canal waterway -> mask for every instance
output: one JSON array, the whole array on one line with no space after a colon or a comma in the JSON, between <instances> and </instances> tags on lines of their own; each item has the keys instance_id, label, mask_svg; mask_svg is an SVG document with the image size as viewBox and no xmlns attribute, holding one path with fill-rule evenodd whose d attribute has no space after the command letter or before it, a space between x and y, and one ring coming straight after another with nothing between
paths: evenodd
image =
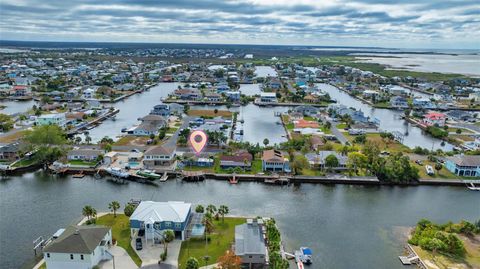
<instances>
[{"instance_id":1,"label":"canal waterway","mask_svg":"<svg viewBox=\"0 0 480 269\"><path fill-rule=\"evenodd\" d=\"M104 179L59 177L40 171L0 180L0 253L0 269L18 268L33 256L32 241L40 235L52 235L56 230L80 220L83 206L91 205L100 212L108 210L108 203L116 199L122 206L132 198L145 200L166 201L177 200L200 204L225 204L229 206L232 215L267 216L276 218L288 251L306 245L312 248L315 262L309 268L367 269L374 268L404 268L396 257L401 254L404 243L401 235L407 226L413 226L420 218L428 218L437 222L458 221L462 219L473 221L480 218L479 194L462 187L404 187L329 185L272 186L259 183L241 183L233 186L225 182L209 180L198 183L187 183L173 180L163 183L158 187L136 183L117 185Z\"/></svg>"},{"instance_id":2,"label":"canal waterway","mask_svg":"<svg viewBox=\"0 0 480 269\"><path fill-rule=\"evenodd\" d=\"M11 114L21 113L25 112L32 108L35 103L33 100L22 101L4 100L0 100L0 106L6 106L4 109L0 110L0 113L4 114L13 115Z\"/></svg>"},{"instance_id":3,"label":"canal waterway","mask_svg":"<svg viewBox=\"0 0 480 269\"><path fill-rule=\"evenodd\" d=\"M356 99L332 85L320 83L321 84L315 84L321 89L329 94L331 98L336 100L338 104L344 105L348 107L352 107L363 112L372 119L376 119L380 120L380 129L389 132L397 131L404 134L404 139L403 144L411 148L418 146L429 149L441 149L445 151L449 151L452 150L452 145L447 143L443 147L441 144L442 141L429 136L419 128L400 118L405 114L401 111L375 108Z\"/></svg>"},{"instance_id":4,"label":"canal waterway","mask_svg":"<svg viewBox=\"0 0 480 269\"><path fill-rule=\"evenodd\" d=\"M138 119L150 113L154 106L161 103L161 98L166 97L180 85L179 83L159 83L159 84L140 94L136 94L114 104L113 106L121 110L119 112L116 116L115 120L109 119L100 124L99 126L93 129L89 130L89 134L93 142L96 142L105 136L115 139L122 134L121 132L122 128L129 128L138 123Z\"/></svg>"}]
</instances>

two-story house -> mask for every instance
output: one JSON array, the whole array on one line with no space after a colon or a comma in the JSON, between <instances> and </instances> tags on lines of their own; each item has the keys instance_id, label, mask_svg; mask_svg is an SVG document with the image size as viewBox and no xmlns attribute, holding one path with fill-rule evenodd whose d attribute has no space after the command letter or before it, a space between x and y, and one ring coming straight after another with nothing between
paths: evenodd
<instances>
[{"instance_id":1,"label":"two-story house","mask_svg":"<svg viewBox=\"0 0 480 269\"><path fill-rule=\"evenodd\" d=\"M277 150L271 149L273 150L267 150L263 151L262 162L262 169L263 171L284 172L290 172L291 170L289 164L289 160L285 155L283 152Z\"/></svg>"},{"instance_id":2,"label":"two-story house","mask_svg":"<svg viewBox=\"0 0 480 269\"><path fill-rule=\"evenodd\" d=\"M100 226L70 226L65 229L61 229L55 233L52 240L43 248L43 253L47 269L91 269L101 261L111 259L112 257L108 250L112 244L112 235L111 228Z\"/></svg>"},{"instance_id":3,"label":"two-story house","mask_svg":"<svg viewBox=\"0 0 480 269\"><path fill-rule=\"evenodd\" d=\"M133 213L130 217L130 227L132 236L138 235L139 230L144 230L145 240L151 240L153 241L162 239L163 231L168 230L172 230L185 241L187 234L186 234L189 221L192 213L191 210L191 205L192 204L178 201L159 202L151 201L141 201Z\"/></svg>"},{"instance_id":4,"label":"two-story house","mask_svg":"<svg viewBox=\"0 0 480 269\"><path fill-rule=\"evenodd\" d=\"M175 160L176 152L175 154L175 149L172 147L167 147L160 145L152 147L145 152L143 162L145 167L149 168L153 168L156 166L167 166L172 164Z\"/></svg>"},{"instance_id":5,"label":"two-story house","mask_svg":"<svg viewBox=\"0 0 480 269\"><path fill-rule=\"evenodd\" d=\"M45 114L40 116L36 118L35 123L37 126L46 125L56 125L63 128L66 124L66 117L65 113L54 113L50 114Z\"/></svg>"},{"instance_id":6,"label":"two-story house","mask_svg":"<svg viewBox=\"0 0 480 269\"><path fill-rule=\"evenodd\" d=\"M480 177L480 156L476 155L458 155L450 157L446 158L445 166L449 171L459 176L470 177Z\"/></svg>"},{"instance_id":7,"label":"two-story house","mask_svg":"<svg viewBox=\"0 0 480 269\"><path fill-rule=\"evenodd\" d=\"M266 268L267 255L267 251L264 236L263 224L263 220L259 219L247 219L247 223L235 226L235 255L241 258L242 264L242 268Z\"/></svg>"}]
</instances>

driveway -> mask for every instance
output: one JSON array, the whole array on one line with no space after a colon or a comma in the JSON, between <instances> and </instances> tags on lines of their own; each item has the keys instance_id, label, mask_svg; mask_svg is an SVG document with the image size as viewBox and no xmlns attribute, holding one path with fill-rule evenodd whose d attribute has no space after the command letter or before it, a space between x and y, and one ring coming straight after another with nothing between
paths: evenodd
<instances>
[{"instance_id":1,"label":"driveway","mask_svg":"<svg viewBox=\"0 0 480 269\"><path fill-rule=\"evenodd\" d=\"M150 268L178 268L178 260L181 244L181 240L176 239L168 244L168 253L166 261L162 262L161 267L158 266L158 262L160 259L160 255L164 250L164 244L153 244L150 239L147 243L142 237L143 249L141 250L135 250L141 259L143 267ZM134 249L135 240L132 240L132 246Z\"/></svg>"},{"instance_id":2,"label":"driveway","mask_svg":"<svg viewBox=\"0 0 480 269\"><path fill-rule=\"evenodd\" d=\"M122 248L117 246L113 246L113 247L109 249L109 251L114 257L115 258L107 261L103 261L99 264L100 268L105 269L114 269L113 262L115 262L115 269L136 269L138 268L126 251Z\"/></svg>"}]
</instances>

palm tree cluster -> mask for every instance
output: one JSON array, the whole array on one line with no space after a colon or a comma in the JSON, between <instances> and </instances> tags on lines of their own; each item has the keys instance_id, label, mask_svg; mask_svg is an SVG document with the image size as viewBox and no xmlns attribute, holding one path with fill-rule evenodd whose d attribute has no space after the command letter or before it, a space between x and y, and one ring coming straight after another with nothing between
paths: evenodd
<instances>
[{"instance_id":1,"label":"palm tree cluster","mask_svg":"<svg viewBox=\"0 0 480 269\"><path fill-rule=\"evenodd\" d=\"M86 205L82 210L82 215L86 217L87 217L87 221L89 222L97 216L97 212L96 209L89 205Z\"/></svg>"}]
</instances>

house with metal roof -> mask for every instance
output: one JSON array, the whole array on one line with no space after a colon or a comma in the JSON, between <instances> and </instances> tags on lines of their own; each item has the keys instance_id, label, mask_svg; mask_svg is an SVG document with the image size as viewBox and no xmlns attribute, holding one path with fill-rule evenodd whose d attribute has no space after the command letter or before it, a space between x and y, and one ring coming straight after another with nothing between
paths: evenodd
<instances>
[{"instance_id":1,"label":"house with metal roof","mask_svg":"<svg viewBox=\"0 0 480 269\"><path fill-rule=\"evenodd\" d=\"M47 244L43 249L44 258L48 269L63 269L67 268L76 269L90 269L97 265L103 260L108 260L113 257L108 251L112 243L112 235L111 228L102 226L70 226L65 229L60 229Z\"/></svg>"},{"instance_id":2,"label":"house with metal roof","mask_svg":"<svg viewBox=\"0 0 480 269\"><path fill-rule=\"evenodd\" d=\"M480 156L476 155L457 155L455 156L449 157L446 159L445 166L449 171L459 176L471 177L475 177L480 178Z\"/></svg>"},{"instance_id":3,"label":"house with metal roof","mask_svg":"<svg viewBox=\"0 0 480 269\"><path fill-rule=\"evenodd\" d=\"M241 258L242 262L243 268L266 268L267 264L267 253L265 241L262 227L264 223L260 220L253 219L248 219L247 223L235 226L235 254Z\"/></svg>"},{"instance_id":4,"label":"house with metal roof","mask_svg":"<svg viewBox=\"0 0 480 269\"><path fill-rule=\"evenodd\" d=\"M138 234L140 230L144 231L145 240L149 240L161 239L165 230L173 230L177 236L180 236L184 240L187 235L187 227L192 214L191 210L192 204L178 201L159 202L151 201L141 201L133 213L130 217L130 226L132 235Z\"/></svg>"}]
</instances>

